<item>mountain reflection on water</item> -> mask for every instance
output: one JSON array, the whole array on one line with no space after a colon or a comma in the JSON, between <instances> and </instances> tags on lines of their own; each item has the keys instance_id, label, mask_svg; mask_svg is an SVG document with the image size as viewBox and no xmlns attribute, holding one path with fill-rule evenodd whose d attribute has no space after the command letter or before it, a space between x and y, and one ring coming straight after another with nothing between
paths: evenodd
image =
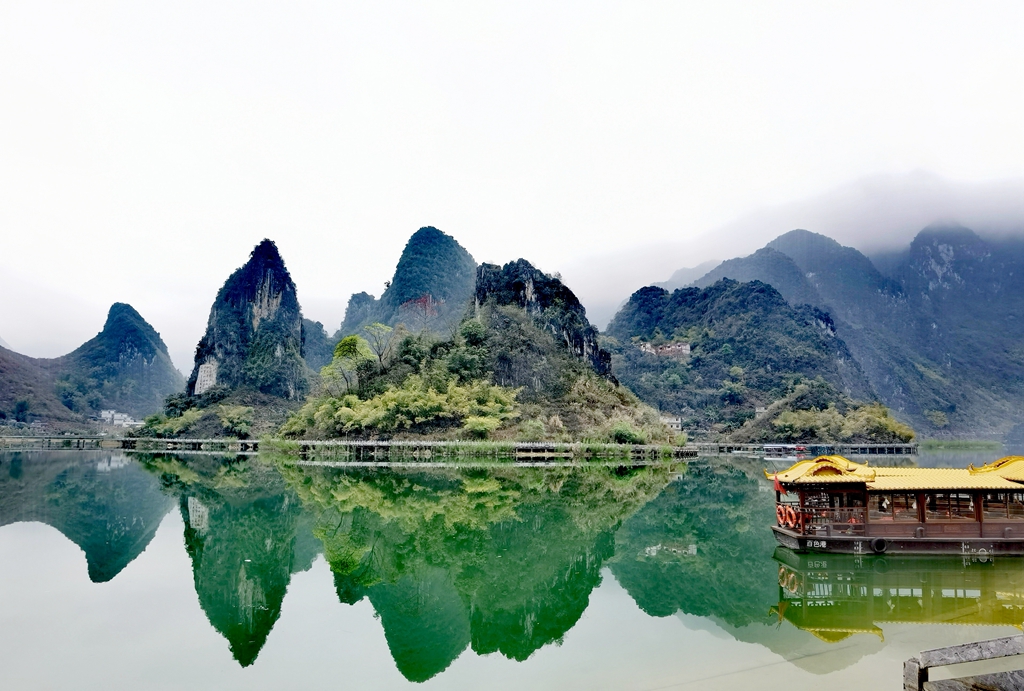
<instances>
[{"instance_id":1,"label":"mountain reflection on water","mask_svg":"<svg viewBox=\"0 0 1024 691\"><path fill-rule=\"evenodd\" d=\"M53 526L85 551L91 581L109 581L145 550L164 516L177 505L184 523L184 545L190 559L198 601L211 625L225 638L234 657L242 667L254 664L278 619L293 575L309 569L321 554L333 574L337 600L348 606L367 600L379 618L393 661L406 680L421 682L440 674L467 649L520 661L563 638L580 620L604 574L610 573L643 612L654 617L679 616L689 627L712 627L740 641L762 645L814 674L833 672L883 647L880 622L1019 624L1024 618L1024 568L1019 560L967 564L960 559L886 559L832 555L798 555L776 548L769 527L774 517L774 495L757 462L741 459L702 460L673 466L618 467L601 465L534 467L491 466L343 468L298 464L287 458L40 452L0 455L0 525L33 520ZM859 633L869 640L841 655L816 656L811 653Z\"/></svg>"}]
</instances>

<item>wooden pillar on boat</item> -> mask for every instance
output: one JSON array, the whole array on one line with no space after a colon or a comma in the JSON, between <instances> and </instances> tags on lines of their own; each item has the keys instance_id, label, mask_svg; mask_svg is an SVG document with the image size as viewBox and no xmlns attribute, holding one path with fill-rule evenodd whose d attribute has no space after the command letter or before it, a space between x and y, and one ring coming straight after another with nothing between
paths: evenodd
<instances>
[{"instance_id":1,"label":"wooden pillar on boat","mask_svg":"<svg viewBox=\"0 0 1024 691\"><path fill-rule=\"evenodd\" d=\"M917 500L918 522L923 524L925 520L926 513L925 512L926 507L925 503L926 497L925 493L919 491L916 496Z\"/></svg>"}]
</instances>

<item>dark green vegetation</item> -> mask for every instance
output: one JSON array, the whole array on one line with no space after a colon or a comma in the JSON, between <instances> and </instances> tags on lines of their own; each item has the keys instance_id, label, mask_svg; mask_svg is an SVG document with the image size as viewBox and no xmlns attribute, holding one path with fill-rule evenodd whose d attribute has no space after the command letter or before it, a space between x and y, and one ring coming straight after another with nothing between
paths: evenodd
<instances>
[{"instance_id":1,"label":"dark green vegetation","mask_svg":"<svg viewBox=\"0 0 1024 691\"><path fill-rule=\"evenodd\" d=\"M518 438L526 440L608 440L633 443L670 438L654 411L639 403L632 394L607 377L610 358L597 344L597 334L575 296L557 278L546 276L521 259L502 268L487 264L479 268L475 306L446 340L427 330L415 333L377 323L364 328L365 339L350 337L339 342L333 363L322 372L322 389L284 426L284 434L297 437L380 436L427 434L443 438Z\"/></svg>"},{"instance_id":2,"label":"dark green vegetation","mask_svg":"<svg viewBox=\"0 0 1024 691\"><path fill-rule=\"evenodd\" d=\"M821 235L799 230L784 234L754 255L723 264L697 285L725 276L742 280L760 280L774 286L792 304L807 303L830 313L837 333L859 363L876 397L928 436L980 435L1000 438L1018 423L1024 400L1024 351L1020 346L1024 332L1024 242L1018 239L986 240L959 226L934 226L921 231L905 254L887 263L888 275L883 275L864 254Z\"/></svg>"},{"instance_id":3,"label":"dark green vegetation","mask_svg":"<svg viewBox=\"0 0 1024 691\"><path fill-rule=\"evenodd\" d=\"M454 239L437 229L429 226L420 229L411 236L400 258L393 277L379 300L364 292L353 295L350 299L344 320L335 339L352 334L361 334L364 327L373 323L381 323L393 327L400 323L417 332L425 330L447 333L449 324L458 324L474 291L476 264L472 256Z\"/></svg>"},{"instance_id":4,"label":"dark green vegetation","mask_svg":"<svg viewBox=\"0 0 1024 691\"><path fill-rule=\"evenodd\" d=\"M887 417L884 410L855 403L854 399L869 398L871 389L859 366L837 334L830 315L810 306L791 307L775 288L755 280L744 284L724 278L706 288L686 288L671 292L652 286L636 292L610 323L605 344L613 351L615 372L643 400L683 417L683 427L718 434L731 434L746 441L827 441L831 440L884 441L905 439L913 434ZM673 344L689 344L689 353L672 351ZM760 417L755 414L757 407L766 409Z\"/></svg>"},{"instance_id":5,"label":"dark green vegetation","mask_svg":"<svg viewBox=\"0 0 1024 691\"><path fill-rule=\"evenodd\" d=\"M102 331L70 354L54 359L34 359L0 348L0 422L7 420L24 422L39 419L60 427L79 430L102 409L112 409L140 417L158 410L167 395L181 389L184 383L180 374L172 365L165 345L157 332L129 304L115 303L110 309Z\"/></svg>"},{"instance_id":6,"label":"dark green vegetation","mask_svg":"<svg viewBox=\"0 0 1024 691\"><path fill-rule=\"evenodd\" d=\"M131 306L116 302L110 309L103 331L64 358L68 363L57 381L57 392L63 403L70 408L79 412L93 411L103 408L126 412L139 417L158 409L166 395L182 388L182 377L171 362L165 345L157 332Z\"/></svg>"},{"instance_id":7,"label":"dark green vegetation","mask_svg":"<svg viewBox=\"0 0 1024 691\"><path fill-rule=\"evenodd\" d=\"M0 457L0 526L18 522L37 521L53 527L82 549L88 567L89 579L98 583L109 581L141 554L152 539L162 519L172 507L171 499L161 493L158 479L120 453L98 452L7 453Z\"/></svg>"},{"instance_id":8,"label":"dark green vegetation","mask_svg":"<svg viewBox=\"0 0 1024 691\"><path fill-rule=\"evenodd\" d=\"M331 362L336 341L329 336L321 322L314 322L308 319L302 319L302 350L305 361L310 368L317 371Z\"/></svg>"}]
</instances>

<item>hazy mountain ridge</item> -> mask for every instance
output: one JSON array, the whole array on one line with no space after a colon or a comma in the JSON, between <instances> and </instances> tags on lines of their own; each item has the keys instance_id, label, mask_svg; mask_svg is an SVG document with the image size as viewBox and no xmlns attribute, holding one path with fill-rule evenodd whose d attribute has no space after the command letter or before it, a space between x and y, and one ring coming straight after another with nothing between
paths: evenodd
<instances>
[{"instance_id":1,"label":"hazy mountain ridge","mask_svg":"<svg viewBox=\"0 0 1024 691\"><path fill-rule=\"evenodd\" d=\"M985 239L960 226L932 226L921 231L906 252L893 254L884 276L864 254L821 235L798 229L784 234L753 255L723 263L697 283L726 276L771 283L792 304L808 302L832 315L838 336L844 340L866 375L874 393L902 417L931 434L1003 435L1018 422L1024 403L1020 382L1024 381L1024 351L1017 345L1024 326L1024 242L1014 239ZM802 275L802 283L789 265L765 250L789 257Z\"/></svg>"}]
</instances>

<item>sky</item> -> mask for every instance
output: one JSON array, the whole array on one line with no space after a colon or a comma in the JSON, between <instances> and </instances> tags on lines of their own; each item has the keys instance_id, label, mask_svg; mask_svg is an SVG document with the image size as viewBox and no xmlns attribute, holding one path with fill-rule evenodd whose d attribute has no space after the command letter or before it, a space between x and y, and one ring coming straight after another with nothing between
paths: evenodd
<instances>
[{"instance_id":1,"label":"sky","mask_svg":"<svg viewBox=\"0 0 1024 691\"><path fill-rule=\"evenodd\" d=\"M898 246L934 220L952 220L992 233L1024 230L1024 3L913 2L579 2L291 2L0 2L0 292L0 337L25 355L54 358L98 333L111 302L129 302L161 333L178 368L188 371L217 289L264 236L276 241L296 283L305 315L336 330L351 292L381 293L410 234L431 224L456 237L478 261L505 262L521 257L564 277L600 325L635 288L668 278L675 269L747 253L796 226L823 233L868 252Z\"/></svg>"}]
</instances>

